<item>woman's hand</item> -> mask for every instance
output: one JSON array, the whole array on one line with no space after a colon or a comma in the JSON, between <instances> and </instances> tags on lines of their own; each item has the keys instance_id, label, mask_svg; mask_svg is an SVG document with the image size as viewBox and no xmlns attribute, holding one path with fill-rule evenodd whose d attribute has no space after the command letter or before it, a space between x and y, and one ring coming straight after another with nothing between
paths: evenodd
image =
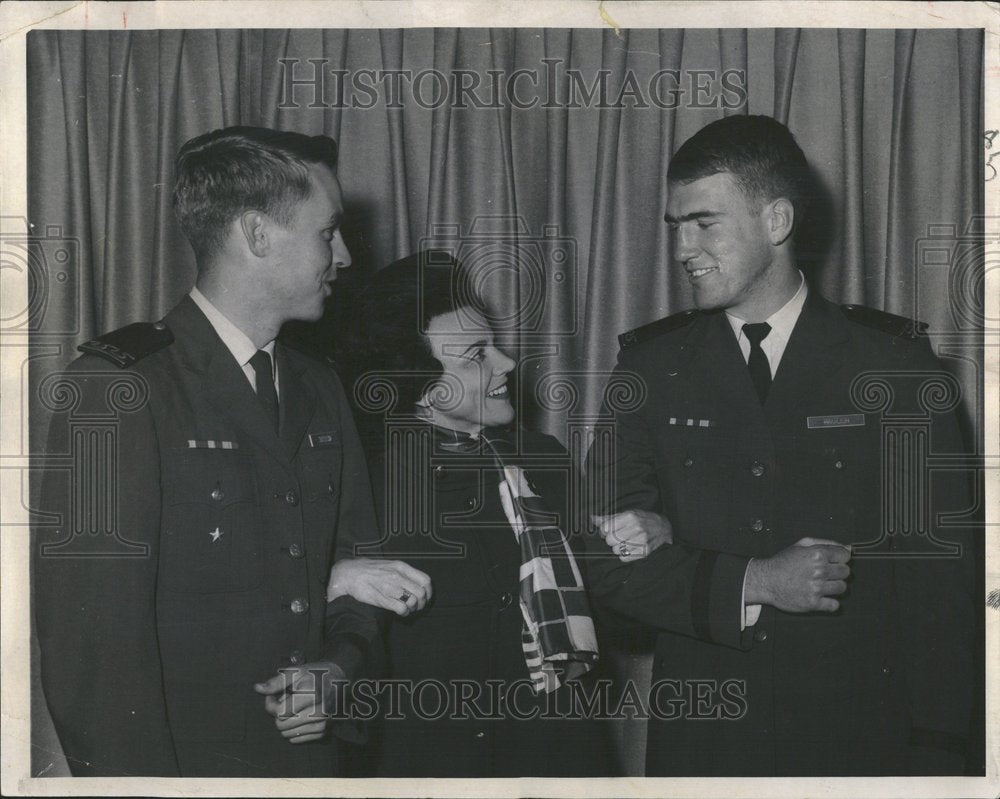
<instances>
[{"instance_id":1,"label":"woman's hand","mask_svg":"<svg viewBox=\"0 0 1000 799\"><path fill-rule=\"evenodd\" d=\"M593 523L607 544L623 563L642 559L664 544L672 544L672 526L666 517L648 511L632 510L616 514L592 517Z\"/></svg>"},{"instance_id":2,"label":"woman's hand","mask_svg":"<svg viewBox=\"0 0 1000 799\"><path fill-rule=\"evenodd\" d=\"M337 561L332 568L327 589L327 602L332 601L340 596L349 595L359 601L390 610L404 617L423 608L432 596L431 577L401 561L369 558L350 558Z\"/></svg>"}]
</instances>

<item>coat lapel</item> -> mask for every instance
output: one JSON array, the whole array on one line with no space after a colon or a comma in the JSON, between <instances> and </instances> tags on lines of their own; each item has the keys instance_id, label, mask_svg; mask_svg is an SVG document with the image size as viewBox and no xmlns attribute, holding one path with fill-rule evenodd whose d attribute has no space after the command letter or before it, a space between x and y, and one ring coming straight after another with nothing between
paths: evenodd
<instances>
[{"instance_id":1,"label":"coat lapel","mask_svg":"<svg viewBox=\"0 0 1000 799\"><path fill-rule=\"evenodd\" d=\"M787 425L787 421L794 418L796 412L839 371L844 361L846 350L844 344L849 339L846 326L837 308L811 289L806 302L793 330L770 390L764 410L770 427L774 430Z\"/></svg>"},{"instance_id":2,"label":"coat lapel","mask_svg":"<svg viewBox=\"0 0 1000 799\"><path fill-rule=\"evenodd\" d=\"M279 377L280 398L279 405L280 410L279 435L284 453L288 460L293 460L305 433L314 415L316 402L316 395L312 388L302 379L303 366L288 349L279 343L276 348Z\"/></svg>"},{"instance_id":3,"label":"coat lapel","mask_svg":"<svg viewBox=\"0 0 1000 799\"><path fill-rule=\"evenodd\" d=\"M186 297L165 319L183 350L186 366L197 375L203 386L203 394L219 411L221 416L230 420L237 429L254 439L260 447L276 458L286 459L280 440L244 373L208 320L190 297Z\"/></svg>"},{"instance_id":4,"label":"coat lapel","mask_svg":"<svg viewBox=\"0 0 1000 799\"><path fill-rule=\"evenodd\" d=\"M711 408L715 417L728 426L753 421L755 425L763 424L763 413L737 342L724 312L713 312L703 317L703 328L684 344L689 360L686 373L702 407ZM703 408L691 408L691 413L700 418L706 418Z\"/></svg>"}]
</instances>

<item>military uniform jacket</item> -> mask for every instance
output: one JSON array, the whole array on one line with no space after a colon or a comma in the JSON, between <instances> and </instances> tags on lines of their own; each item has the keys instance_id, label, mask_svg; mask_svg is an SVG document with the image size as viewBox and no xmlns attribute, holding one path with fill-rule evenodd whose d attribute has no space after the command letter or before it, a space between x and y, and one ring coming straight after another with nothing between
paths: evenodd
<instances>
[{"instance_id":1,"label":"military uniform jacket","mask_svg":"<svg viewBox=\"0 0 1000 799\"><path fill-rule=\"evenodd\" d=\"M638 407L607 406L614 416L613 446L592 448L588 463L590 483L610 486L610 500L601 510L645 509L665 514L674 524L675 542L630 565L610 557L591 563L591 592L596 602L658 631L652 681L681 680L682 717L650 721L646 772L651 775L853 775L962 772L973 680L972 549L966 544L962 557L884 557L898 546L943 552L946 547L912 531L935 524L937 512L966 512L971 504L962 472L935 473L933 498L898 516L913 534L881 537L885 508L903 508L928 487L911 459L902 473L882 467L904 452L956 453L961 447L953 414L919 386L944 379L928 344L857 321L870 311L850 315L811 292L785 351L763 408L725 314L690 312L665 323L666 330L622 350L617 370L640 378L646 398ZM837 613L789 614L765 605L757 625L740 632L740 609L744 575L749 559L769 557L804 537L825 538L856 546L848 588ZM699 705L687 680L742 681L745 711L733 714L716 692ZM929 438L901 433L882 438L894 422L926 424ZM661 704L678 697L672 686L659 694ZM932 535L958 540L960 533L932 529Z\"/></svg>"},{"instance_id":2,"label":"military uniform jacket","mask_svg":"<svg viewBox=\"0 0 1000 799\"><path fill-rule=\"evenodd\" d=\"M390 444L369 455L376 500L385 534L384 555L402 560L432 577L433 599L423 611L392 622L386 636L391 678L417 685L432 680L448 687L447 706L436 719L421 719L419 709L429 716L437 713L438 688L426 687L415 705L404 698L391 718L385 718L366 757L363 776L422 777L609 776L609 751L601 723L585 718L559 719L557 712L569 713L572 696L567 685L540 699L532 693L521 641L523 621L519 605L520 550L499 501L499 476L491 454L450 453L433 446L434 428L416 423L401 441L396 430L389 433ZM575 469L563 447L552 437L518 429L518 455L510 460L521 465L534 490L543 497L573 546L581 538L570 534L568 504ZM454 700L462 689L470 696L479 689L475 704L482 712L457 708ZM582 679L589 691L599 671L593 670Z\"/></svg>"},{"instance_id":3,"label":"military uniform jacket","mask_svg":"<svg viewBox=\"0 0 1000 799\"><path fill-rule=\"evenodd\" d=\"M334 558L353 556L355 544L377 540L377 527L363 454L340 382L327 366L278 344L276 358L280 387L280 434L276 434L242 370L193 301L186 297L148 336L167 338L138 361L113 345L95 343L127 368L88 353L73 363L61 382L66 401L53 418L48 453L68 453L81 443L73 420L107 418L109 405L118 409L112 429L82 435L109 435L118 443L90 464L79 458L75 472L51 472L43 482L42 507L58 522L40 530L35 549L35 603L45 698L74 775L223 776L322 776L336 773L336 749L329 741L293 746L280 736L253 685L273 677L279 668L328 658L356 677L378 632L373 609L346 596L328 605L324 593ZM100 491L97 504L80 494Z\"/></svg>"}]
</instances>

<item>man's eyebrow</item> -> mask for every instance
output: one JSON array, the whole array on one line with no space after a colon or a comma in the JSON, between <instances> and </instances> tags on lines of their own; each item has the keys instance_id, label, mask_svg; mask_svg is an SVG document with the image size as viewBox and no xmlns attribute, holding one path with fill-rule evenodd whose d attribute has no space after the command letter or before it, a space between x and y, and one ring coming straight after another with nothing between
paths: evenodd
<instances>
[{"instance_id":1,"label":"man's eyebrow","mask_svg":"<svg viewBox=\"0 0 1000 799\"><path fill-rule=\"evenodd\" d=\"M460 353L459 357L465 357L470 351L478 348L487 346L488 342L486 339L481 339L471 344L461 353Z\"/></svg>"},{"instance_id":2,"label":"man's eyebrow","mask_svg":"<svg viewBox=\"0 0 1000 799\"><path fill-rule=\"evenodd\" d=\"M697 211L686 214L679 217L674 217L667 213L664 217L665 222L674 224L682 222L708 218L712 218L720 216L722 212L707 211Z\"/></svg>"}]
</instances>

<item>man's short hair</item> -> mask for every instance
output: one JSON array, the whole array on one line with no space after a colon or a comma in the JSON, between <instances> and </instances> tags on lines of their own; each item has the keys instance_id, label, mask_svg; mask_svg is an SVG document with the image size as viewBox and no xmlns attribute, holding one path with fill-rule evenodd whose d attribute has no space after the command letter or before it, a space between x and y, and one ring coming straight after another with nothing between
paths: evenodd
<instances>
[{"instance_id":1,"label":"man's short hair","mask_svg":"<svg viewBox=\"0 0 1000 799\"><path fill-rule=\"evenodd\" d=\"M797 223L807 212L809 167L804 154L787 127L771 117L760 115L735 115L720 119L704 127L688 139L671 159L667 174L668 182L686 184L711 175L725 172L733 175L751 206L758 209L764 203L781 197L788 198L795 210Z\"/></svg>"},{"instance_id":2,"label":"man's short hair","mask_svg":"<svg viewBox=\"0 0 1000 799\"><path fill-rule=\"evenodd\" d=\"M245 126L233 126L203 134L189 140L181 148L176 159L176 180L173 197L173 205L183 231L194 250L200 266L218 252L234 219L247 210L258 210L266 213L282 225L289 225L295 205L309 197L311 190L309 166L320 163L335 171L337 160L337 145L333 139L325 135L309 136L300 133Z\"/></svg>"},{"instance_id":3,"label":"man's short hair","mask_svg":"<svg viewBox=\"0 0 1000 799\"><path fill-rule=\"evenodd\" d=\"M373 377L379 375L393 385L396 401L388 413L408 414L443 372L442 363L434 356L425 331L433 318L468 306L485 313L485 307L462 265L445 251L423 251L396 261L377 272L366 287L356 309L357 321L351 348L359 364L352 371L363 377L363 373Z\"/></svg>"}]
</instances>

